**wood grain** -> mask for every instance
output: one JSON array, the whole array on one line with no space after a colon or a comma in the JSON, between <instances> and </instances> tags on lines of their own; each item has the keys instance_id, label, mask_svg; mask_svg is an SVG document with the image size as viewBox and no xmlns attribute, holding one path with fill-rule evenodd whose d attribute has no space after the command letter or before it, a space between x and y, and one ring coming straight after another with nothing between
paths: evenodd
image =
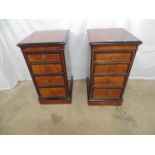
<instances>
[{"instance_id":1,"label":"wood grain","mask_svg":"<svg viewBox=\"0 0 155 155\"><path fill-rule=\"evenodd\" d=\"M104 53L96 53L95 56L95 61L111 61L109 60L116 61L130 61L132 56L132 53L106 53L102 52Z\"/></svg>"},{"instance_id":2,"label":"wood grain","mask_svg":"<svg viewBox=\"0 0 155 155\"><path fill-rule=\"evenodd\" d=\"M19 47L22 47L36 45L48 45L51 44L49 45L54 44L52 45L60 44L58 45L62 44L62 45L66 43L68 35L68 30L56 30L52 31L53 30L49 31L36 31L27 37L19 43L18 44Z\"/></svg>"},{"instance_id":3,"label":"wood grain","mask_svg":"<svg viewBox=\"0 0 155 155\"><path fill-rule=\"evenodd\" d=\"M59 45L60 46L56 45L50 46L51 45L47 46L41 46L27 47L21 47L23 53L36 53L36 51L39 55L39 53L48 52L59 52L63 51L64 47Z\"/></svg>"},{"instance_id":4,"label":"wood grain","mask_svg":"<svg viewBox=\"0 0 155 155\"><path fill-rule=\"evenodd\" d=\"M123 29L115 28L117 29L94 29L88 30L88 36L90 48L91 52L89 52L91 58L90 67L90 72L87 79L87 83L88 103L90 105L113 105L117 106L122 104L123 98L122 100L123 95L127 82L130 72L138 46L142 43L140 40L125 30Z\"/></svg>"},{"instance_id":5,"label":"wood grain","mask_svg":"<svg viewBox=\"0 0 155 155\"><path fill-rule=\"evenodd\" d=\"M118 43L116 44L122 43L120 44L124 43L128 43L128 44L130 43L135 44L133 43L140 44L141 44L141 41L136 37L124 29L122 28L112 28L110 29L88 29L88 35L90 44L111 44Z\"/></svg>"},{"instance_id":6,"label":"wood grain","mask_svg":"<svg viewBox=\"0 0 155 155\"><path fill-rule=\"evenodd\" d=\"M127 73L128 71L128 64L114 64L116 65L110 64L103 64L105 65L97 64L99 65L95 65L94 69L94 73L107 73L107 74L111 73L109 74L114 73Z\"/></svg>"},{"instance_id":7,"label":"wood grain","mask_svg":"<svg viewBox=\"0 0 155 155\"><path fill-rule=\"evenodd\" d=\"M38 86L40 87L43 86L41 87L46 86L65 86L64 76L35 76L36 81Z\"/></svg>"},{"instance_id":8,"label":"wood grain","mask_svg":"<svg viewBox=\"0 0 155 155\"><path fill-rule=\"evenodd\" d=\"M38 99L40 104L46 104L71 103L72 91L73 79L70 69L67 67L70 66L70 59L69 52L65 53L68 55L64 56L64 54L67 46L68 31L38 31L40 32L35 32L19 43L18 45L21 49L30 72L39 98ZM65 61L65 57L67 57L69 61ZM66 74L69 73L69 75Z\"/></svg>"},{"instance_id":9,"label":"wood grain","mask_svg":"<svg viewBox=\"0 0 155 155\"><path fill-rule=\"evenodd\" d=\"M34 64L36 65L31 65L32 70L34 74L39 74L54 73L62 73L63 71L63 69L62 64L38 64L40 65L36 64L38 65Z\"/></svg>"},{"instance_id":10,"label":"wood grain","mask_svg":"<svg viewBox=\"0 0 155 155\"><path fill-rule=\"evenodd\" d=\"M43 97L66 97L66 92L65 88L39 88L39 90L42 98Z\"/></svg>"},{"instance_id":11,"label":"wood grain","mask_svg":"<svg viewBox=\"0 0 155 155\"><path fill-rule=\"evenodd\" d=\"M98 99L103 98L101 99L105 98L103 99L110 99L108 98L113 99L119 99L121 94L121 89L93 89L93 98L97 98Z\"/></svg>"},{"instance_id":12,"label":"wood grain","mask_svg":"<svg viewBox=\"0 0 155 155\"><path fill-rule=\"evenodd\" d=\"M94 86L105 86L108 87L106 86L115 87L116 86L123 87L125 79L125 76L119 76L115 75L117 76L94 76Z\"/></svg>"},{"instance_id":13,"label":"wood grain","mask_svg":"<svg viewBox=\"0 0 155 155\"><path fill-rule=\"evenodd\" d=\"M56 61L61 61L61 54L56 54L52 53L54 54L29 54L27 55L29 63L30 62L41 62Z\"/></svg>"},{"instance_id":14,"label":"wood grain","mask_svg":"<svg viewBox=\"0 0 155 155\"><path fill-rule=\"evenodd\" d=\"M132 45L128 45L124 44L126 45L120 44L122 45L117 45L113 44L115 45L91 45L93 51L103 52L104 51L111 51L109 52L113 51L117 52L124 51L124 52L133 51L137 50L138 45L134 45L130 44Z\"/></svg>"}]
</instances>

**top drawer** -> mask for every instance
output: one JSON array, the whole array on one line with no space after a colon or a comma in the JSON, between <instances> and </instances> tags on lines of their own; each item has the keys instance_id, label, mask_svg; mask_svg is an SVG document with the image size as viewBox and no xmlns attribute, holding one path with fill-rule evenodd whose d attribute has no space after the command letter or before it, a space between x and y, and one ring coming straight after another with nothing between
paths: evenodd
<instances>
[{"instance_id":1,"label":"top drawer","mask_svg":"<svg viewBox=\"0 0 155 155\"><path fill-rule=\"evenodd\" d=\"M132 53L106 53L102 52L104 53L95 53L95 61L130 61L132 56Z\"/></svg>"},{"instance_id":2,"label":"top drawer","mask_svg":"<svg viewBox=\"0 0 155 155\"><path fill-rule=\"evenodd\" d=\"M101 51L99 50L103 51L102 50L106 51L107 49L107 51L112 50L116 51L119 50L137 50L138 46L139 45L95 45L91 47L93 49L91 50L96 50Z\"/></svg>"},{"instance_id":3,"label":"top drawer","mask_svg":"<svg viewBox=\"0 0 155 155\"><path fill-rule=\"evenodd\" d=\"M52 61L61 61L62 60L61 57L61 53L54 53L50 54L27 54L28 61L31 62L37 62Z\"/></svg>"},{"instance_id":4,"label":"top drawer","mask_svg":"<svg viewBox=\"0 0 155 155\"><path fill-rule=\"evenodd\" d=\"M36 52L38 52L45 51L43 52L48 51L57 51L64 50L64 47L59 45L59 46L54 45L56 46L53 45L51 46L44 46L30 47L22 47L22 52L27 53Z\"/></svg>"}]
</instances>

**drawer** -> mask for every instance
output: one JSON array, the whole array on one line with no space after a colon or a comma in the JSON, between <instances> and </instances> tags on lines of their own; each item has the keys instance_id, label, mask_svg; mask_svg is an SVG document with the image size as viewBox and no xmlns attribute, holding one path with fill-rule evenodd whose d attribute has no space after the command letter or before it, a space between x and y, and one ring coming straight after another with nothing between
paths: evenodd
<instances>
[{"instance_id":1,"label":"drawer","mask_svg":"<svg viewBox=\"0 0 155 155\"><path fill-rule=\"evenodd\" d=\"M63 70L62 64L38 64L40 65L36 64L38 65L35 64L33 65L31 65L32 70L34 74L38 74L51 73L60 73L61 72L62 74Z\"/></svg>"},{"instance_id":2,"label":"drawer","mask_svg":"<svg viewBox=\"0 0 155 155\"><path fill-rule=\"evenodd\" d=\"M35 76L35 80L36 80L38 86L45 86L56 85L60 86L61 85L65 85L64 78L63 76Z\"/></svg>"},{"instance_id":3,"label":"drawer","mask_svg":"<svg viewBox=\"0 0 155 155\"><path fill-rule=\"evenodd\" d=\"M28 54L27 57L29 62L33 62L48 61L61 61L61 54L59 53L55 53L57 54L54 53L52 54Z\"/></svg>"},{"instance_id":4,"label":"drawer","mask_svg":"<svg viewBox=\"0 0 155 155\"><path fill-rule=\"evenodd\" d=\"M119 99L121 94L121 89L93 89L93 98L104 99Z\"/></svg>"},{"instance_id":5,"label":"drawer","mask_svg":"<svg viewBox=\"0 0 155 155\"><path fill-rule=\"evenodd\" d=\"M130 61L132 56L132 53L96 53L95 56L95 60L98 61Z\"/></svg>"},{"instance_id":6,"label":"drawer","mask_svg":"<svg viewBox=\"0 0 155 155\"><path fill-rule=\"evenodd\" d=\"M109 64L103 64L105 65L101 64L103 65L99 64L96 64L94 70L95 73L127 73L128 71L128 64L111 64L113 65Z\"/></svg>"},{"instance_id":7,"label":"drawer","mask_svg":"<svg viewBox=\"0 0 155 155\"><path fill-rule=\"evenodd\" d=\"M135 45L94 45L93 47L92 45L92 50L96 50L94 51L99 50L97 51L107 50L107 51L111 50L115 51L120 50L125 50L123 51L128 50L137 50L137 47L139 46Z\"/></svg>"},{"instance_id":8,"label":"drawer","mask_svg":"<svg viewBox=\"0 0 155 155\"><path fill-rule=\"evenodd\" d=\"M39 91L41 95L41 97L66 97L66 92L65 88L39 88Z\"/></svg>"},{"instance_id":9,"label":"drawer","mask_svg":"<svg viewBox=\"0 0 155 155\"><path fill-rule=\"evenodd\" d=\"M124 86L125 76L94 76L94 85L97 86L123 86L123 84Z\"/></svg>"},{"instance_id":10,"label":"drawer","mask_svg":"<svg viewBox=\"0 0 155 155\"><path fill-rule=\"evenodd\" d=\"M59 51L64 50L64 47L59 45L53 45L51 46L44 46L30 47L23 47L22 50L23 51L26 53L37 52L50 51L54 51L55 52Z\"/></svg>"}]
</instances>

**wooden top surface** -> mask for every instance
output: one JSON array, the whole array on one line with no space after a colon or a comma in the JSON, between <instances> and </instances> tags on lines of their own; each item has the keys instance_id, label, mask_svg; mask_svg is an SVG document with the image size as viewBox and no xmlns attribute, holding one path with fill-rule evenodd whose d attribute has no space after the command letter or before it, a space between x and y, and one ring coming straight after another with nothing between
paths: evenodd
<instances>
[{"instance_id":1,"label":"wooden top surface","mask_svg":"<svg viewBox=\"0 0 155 155\"><path fill-rule=\"evenodd\" d=\"M133 35L124 29L122 28L112 28L108 29L88 29L88 33L89 43L92 44L112 44L116 43L117 44L128 43L132 43L141 44L142 42L137 38Z\"/></svg>"},{"instance_id":2,"label":"wooden top surface","mask_svg":"<svg viewBox=\"0 0 155 155\"><path fill-rule=\"evenodd\" d=\"M70 31L66 30L55 30L53 31L37 31L33 33L27 37L19 43L18 42L17 46L21 47L33 45L41 45L56 44L56 45L58 44L62 45L66 43L68 35L68 32Z\"/></svg>"}]
</instances>

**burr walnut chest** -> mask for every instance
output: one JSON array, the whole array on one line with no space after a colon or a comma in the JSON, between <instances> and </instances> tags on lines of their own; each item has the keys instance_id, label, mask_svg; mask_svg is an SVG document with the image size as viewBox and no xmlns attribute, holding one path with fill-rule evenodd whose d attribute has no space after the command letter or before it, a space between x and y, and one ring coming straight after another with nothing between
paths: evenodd
<instances>
[{"instance_id":1,"label":"burr walnut chest","mask_svg":"<svg viewBox=\"0 0 155 155\"><path fill-rule=\"evenodd\" d=\"M32 34L18 44L19 48L20 47L23 54L31 75L34 84L39 98L38 98L40 103L71 103L72 85L73 81L71 73L71 69L69 53L67 43L68 37L68 33L70 33L66 30L58 30L56 31L37 31Z\"/></svg>"},{"instance_id":2,"label":"burr walnut chest","mask_svg":"<svg viewBox=\"0 0 155 155\"><path fill-rule=\"evenodd\" d=\"M130 71L131 70L135 55L139 45L142 43L140 40L125 30L120 28L114 28L112 29L90 29L87 31L89 40L90 50L89 54L90 60L89 70L88 75L87 81L88 103L90 105L121 105L123 98L122 100L123 95L128 79Z\"/></svg>"}]
</instances>

